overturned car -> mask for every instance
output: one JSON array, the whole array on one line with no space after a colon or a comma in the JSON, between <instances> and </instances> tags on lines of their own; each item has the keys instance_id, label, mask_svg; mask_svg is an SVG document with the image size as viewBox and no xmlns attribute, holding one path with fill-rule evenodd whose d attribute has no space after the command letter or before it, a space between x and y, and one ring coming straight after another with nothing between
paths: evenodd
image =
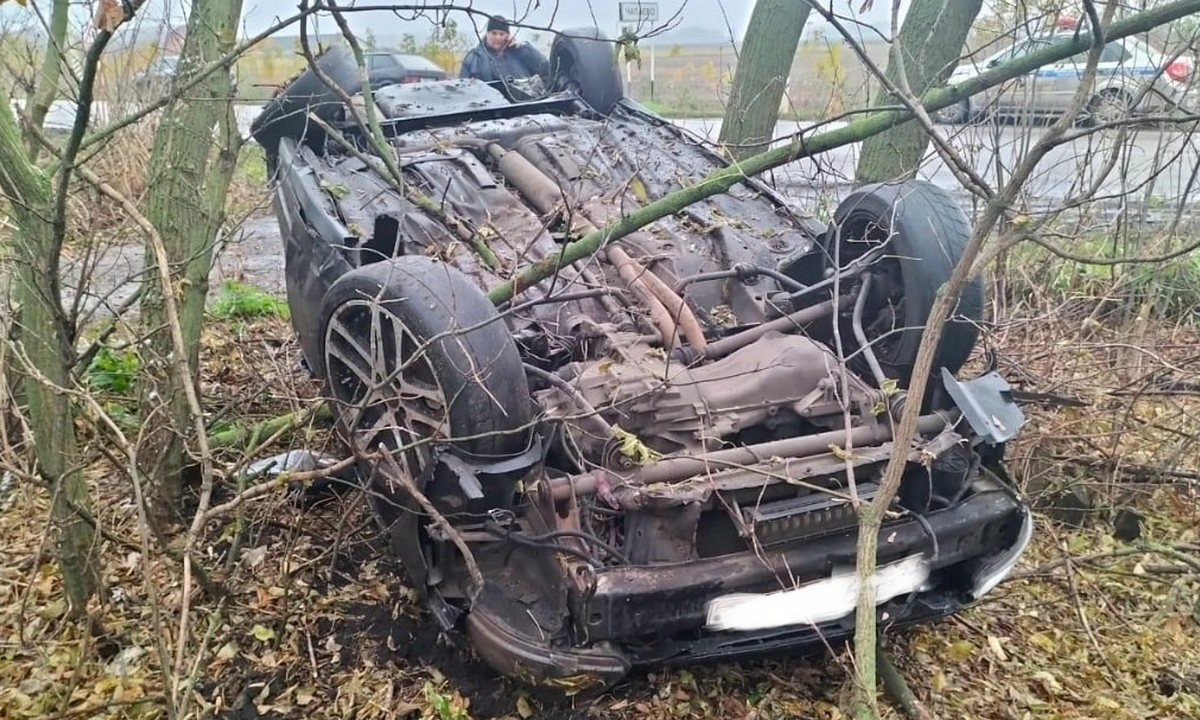
<instances>
[{"instance_id":1,"label":"overturned car","mask_svg":"<svg viewBox=\"0 0 1200 720\"><path fill-rule=\"evenodd\" d=\"M531 264L554 268L567 243L721 168L727 160L684 131L623 97L611 47L592 29L562 33L552 48L550 77L490 84L465 79L384 87L372 93L379 133L368 133L359 122L367 107L350 54L331 50L275 96L252 126L269 159L274 206L285 245L288 303L306 362L327 384L340 431L360 458L361 481L403 567L437 624L464 628L476 652L500 673L566 687L617 680L635 666L730 658L835 641L854 632L856 503L873 499L888 458L906 452L908 467L881 534L877 577L879 611L890 626L953 614L1005 578L1030 540L1031 516L1002 469L1003 448L1024 420L993 370L966 381L955 377L974 349L983 299L978 281L967 287L938 347L930 391L917 398L907 392L919 340L938 287L948 278L969 235L967 218L947 193L920 181L862 187L845 198L828 224L801 215L770 187L747 177L728 192L696 202L510 293L492 293ZM893 427L906 403L922 403L917 437L910 448L892 445Z\"/></svg>"}]
</instances>

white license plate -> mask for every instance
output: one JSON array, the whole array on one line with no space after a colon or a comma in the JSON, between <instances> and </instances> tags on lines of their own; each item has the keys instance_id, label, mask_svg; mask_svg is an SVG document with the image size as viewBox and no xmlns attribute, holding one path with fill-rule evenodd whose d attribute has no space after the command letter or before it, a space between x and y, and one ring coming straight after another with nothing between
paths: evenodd
<instances>
[{"instance_id":1,"label":"white license plate","mask_svg":"<svg viewBox=\"0 0 1200 720\"><path fill-rule=\"evenodd\" d=\"M837 572L830 577L785 590L762 594L740 593L719 596L708 603L706 629L722 631L747 631L804 624L813 625L842 618L855 611L859 589L859 578L853 569ZM901 595L925 589L930 573L930 563L922 554L916 554L877 568L875 578L877 603L882 603Z\"/></svg>"}]
</instances>

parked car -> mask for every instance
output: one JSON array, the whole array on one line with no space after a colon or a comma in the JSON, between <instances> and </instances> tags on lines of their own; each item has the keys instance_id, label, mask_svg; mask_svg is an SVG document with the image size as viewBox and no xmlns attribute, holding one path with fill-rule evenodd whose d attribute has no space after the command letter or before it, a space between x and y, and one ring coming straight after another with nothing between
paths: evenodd
<instances>
[{"instance_id":1,"label":"parked car","mask_svg":"<svg viewBox=\"0 0 1200 720\"><path fill-rule=\"evenodd\" d=\"M1173 59L1138 37L1129 37L1108 42L1102 50L1095 79L1080 117L1081 122L1108 123L1139 115L1167 112L1188 105L1192 79L1192 66L1186 58ZM989 114L1013 118L1058 117L1067 109L1082 79L1087 61L1087 51L980 93L937 113L937 119L949 123L960 123ZM978 63L964 59L948 81L952 84L969 79L988 69L1075 35L1075 30L1062 30L1037 35L1020 41Z\"/></svg>"},{"instance_id":2,"label":"parked car","mask_svg":"<svg viewBox=\"0 0 1200 720\"><path fill-rule=\"evenodd\" d=\"M487 295L530 263L554 263L568 241L726 166L726 160L690 134L625 97L611 46L596 29L564 31L551 47L549 76L489 83L467 79L383 86L374 94L403 187L361 156L364 135L324 83L307 70L264 107L251 129L267 154L275 214L283 237L289 314L309 369L324 381L339 432L358 457L362 487L405 572L436 623L464 631L480 657L503 674L572 689L618 680L632 668L733 658L835 642L854 632L857 502L876 498L884 467L896 451L908 462L880 538L877 604L889 627L927 621L972 605L1005 578L1031 540L1032 516L1004 470L1004 448L1024 422L1001 375L984 367L972 378L958 377L975 345L984 299L979 279L967 285L938 348L929 393L908 393L920 336L937 293L963 251L971 228L956 200L922 180L865 186L848 195L827 225L805 216L755 177L601 247L537 282L517 283L513 297ZM344 51L330 51L317 62L348 95L359 91L357 69ZM917 403L921 413L913 447L894 448L891 430L904 407Z\"/></svg>"},{"instance_id":3,"label":"parked car","mask_svg":"<svg viewBox=\"0 0 1200 720\"><path fill-rule=\"evenodd\" d=\"M449 75L444 69L435 63L419 55L405 54L387 51L365 52L372 89L394 84L424 82L449 79Z\"/></svg>"}]
</instances>

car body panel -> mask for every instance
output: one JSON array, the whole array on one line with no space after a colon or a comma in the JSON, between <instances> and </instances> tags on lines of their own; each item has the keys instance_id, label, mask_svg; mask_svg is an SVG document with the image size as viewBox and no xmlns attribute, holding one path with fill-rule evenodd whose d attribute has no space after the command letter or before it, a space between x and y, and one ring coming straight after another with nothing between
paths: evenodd
<instances>
[{"instance_id":1,"label":"car body panel","mask_svg":"<svg viewBox=\"0 0 1200 720\"><path fill-rule=\"evenodd\" d=\"M449 74L435 63L422 56L385 51L373 51L365 53L370 80L373 88L378 88L393 84L435 81L449 79Z\"/></svg>"}]
</instances>

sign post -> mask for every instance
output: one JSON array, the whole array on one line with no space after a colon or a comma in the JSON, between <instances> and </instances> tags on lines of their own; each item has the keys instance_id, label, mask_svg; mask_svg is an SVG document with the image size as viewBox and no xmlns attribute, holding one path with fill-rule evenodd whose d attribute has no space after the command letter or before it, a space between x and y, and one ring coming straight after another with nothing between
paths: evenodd
<instances>
[{"instance_id":1,"label":"sign post","mask_svg":"<svg viewBox=\"0 0 1200 720\"><path fill-rule=\"evenodd\" d=\"M644 24L657 22L659 18L658 7L658 2L648 2L641 0L619 1L619 18L622 23L636 23L635 28L639 30ZM655 80L655 47L650 44L650 99L654 100ZM627 60L625 64L627 90L632 96L631 87L631 73L630 64Z\"/></svg>"},{"instance_id":2,"label":"sign post","mask_svg":"<svg viewBox=\"0 0 1200 720\"><path fill-rule=\"evenodd\" d=\"M657 22L659 18L658 13L658 2L647 2L640 0L633 0L619 2L620 22L637 22L641 21L650 22Z\"/></svg>"}]
</instances>

